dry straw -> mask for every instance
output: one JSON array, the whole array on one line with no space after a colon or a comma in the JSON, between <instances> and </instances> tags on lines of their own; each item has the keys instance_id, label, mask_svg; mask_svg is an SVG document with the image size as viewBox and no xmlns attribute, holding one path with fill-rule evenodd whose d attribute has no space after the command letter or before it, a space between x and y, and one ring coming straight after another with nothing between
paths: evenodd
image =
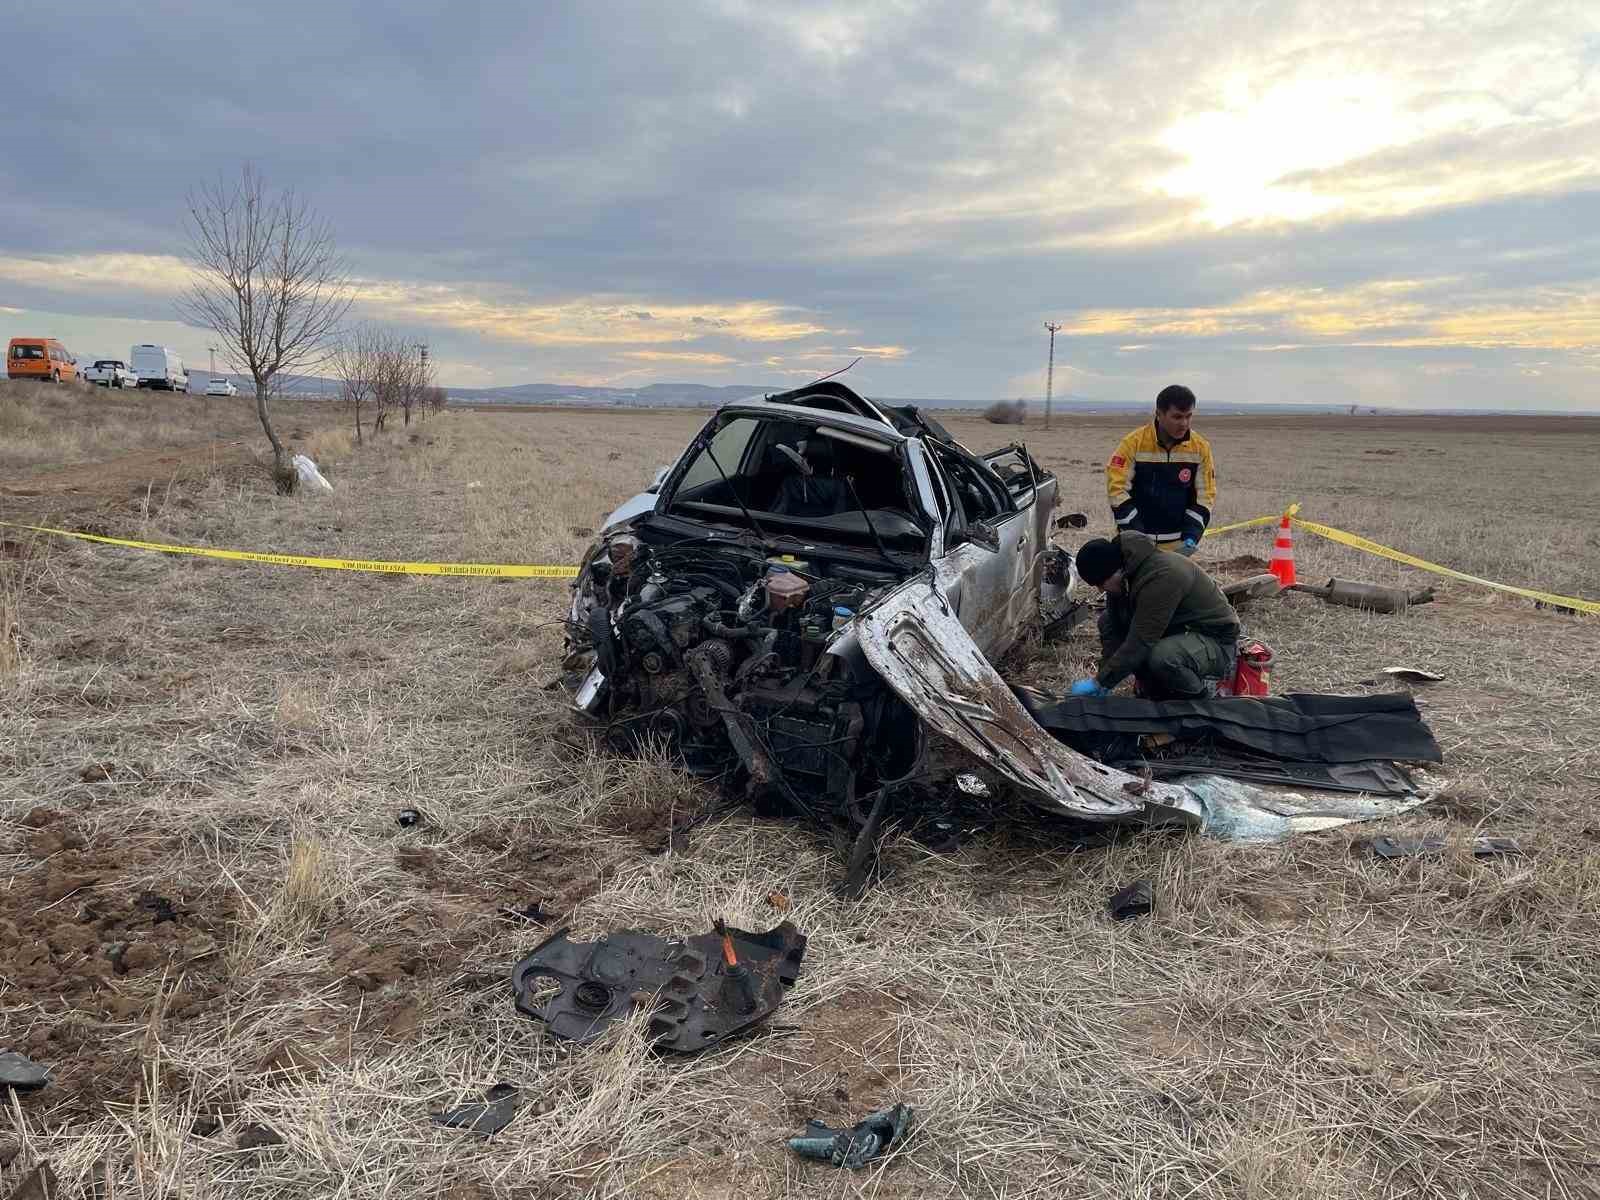
<instances>
[{"instance_id":1,"label":"dry straw","mask_svg":"<svg viewBox=\"0 0 1600 1200\"><path fill-rule=\"evenodd\" d=\"M857 905L834 898L842 859L828 835L738 807L693 824L719 797L663 760L606 756L567 725L551 681L566 590L560 584L372 578L248 568L63 547L22 588L28 663L0 705L0 845L14 890L57 870L86 880L54 904L64 938L146 891L174 901L186 948L80 994L13 978L0 986L0 1030L59 1069L57 1081L0 1119L21 1150L7 1177L46 1157L69 1188L125 1197L853 1196L1292 1198L1461 1195L1527 1200L1590 1195L1600 1164L1600 949L1593 625L1452 589L1403 618L1368 615L1295 596L1250 610L1248 624L1277 650L1276 691L1392 687L1381 667L1419 664L1448 677L1418 697L1448 756L1449 794L1384 831L1445 834L1448 853L1396 863L1373 862L1351 828L1268 849L1139 836L1093 852L1013 822L938 855L903 837L886 845L881 882ZM571 561L597 519L683 444L699 414L446 414L353 453L331 498L281 501L257 485L205 479L154 490L149 521L167 540L392 558ZM753 1038L689 1060L646 1054L636 1023L581 1051L554 1042L510 1008L505 972L561 922L585 940L613 928L698 932L719 916L750 929L791 918L811 939L801 980L767 1028ZM1471 432L1323 431L1314 452L1270 426L1214 424L1227 515L1260 512L1292 491L1336 524L1475 570L1487 564L1559 590L1600 574L1594 545L1540 519L1537 547L1506 520L1464 532L1452 481L1468 479L1507 514L1523 503L1477 469L1483 446ZM782 1145L812 1115L838 1125L898 1099L918 1106L918 1128L894 1158L855 1175L797 1161ZM1099 462L1124 423L1075 421L1029 443L1061 477L1067 505L1103 516ZM503 1079L519 1086L524 1103L511 1127L487 1141L431 1125L426 1116ZM1017 659L1020 674L1049 686L1079 674L1093 652L1089 634ZM1496 432L1497 456L1556 455L1547 471L1579 470L1581 452L1511 429ZM1124 925L1105 917L1106 897L1137 877L1154 882L1156 912ZM1387 570L1302 542L1300 572L1390 580ZM24 820L43 805L100 856L84 868ZM1518 836L1522 858L1475 861L1465 847L1476 832ZM270 1127L283 1145L238 1150L247 1125ZM1202 547L1206 562L1264 549L1247 541ZM957 419L956 435L981 448L992 430ZM1403 444L1406 470L1365 451Z\"/></svg>"}]
</instances>

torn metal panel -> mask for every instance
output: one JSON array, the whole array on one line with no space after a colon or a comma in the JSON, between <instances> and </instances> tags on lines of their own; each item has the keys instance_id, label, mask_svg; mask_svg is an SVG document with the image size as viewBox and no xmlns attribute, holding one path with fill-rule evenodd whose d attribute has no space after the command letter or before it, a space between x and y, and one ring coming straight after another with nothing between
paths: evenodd
<instances>
[{"instance_id":1,"label":"torn metal panel","mask_svg":"<svg viewBox=\"0 0 1600 1200\"><path fill-rule=\"evenodd\" d=\"M1391 797L1313 791L1264 790L1238 781L1216 776L1187 777L1183 788L1198 802L1200 832L1206 836L1246 843L1266 844L1280 841L1292 835L1321 831L1352 823L1395 817L1428 802L1438 787L1425 773L1417 772L1422 791L1415 796Z\"/></svg>"},{"instance_id":2,"label":"torn metal panel","mask_svg":"<svg viewBox=\"0 0 1600 1200\"><path fill-rule=\"evenodd\" d=\"M469 1102L447 1110L430 1114L431 1121L442 1126L461 1129L487 1136L501 1131L513 1120L520 1102L519 1090L513 1085L501 1082L486 1090L483 1102Z\"/></svg>"},{"instance_id":3,"label":"torn metal panel","mask_svg":"<svg viewBox=\"0 0 1600 1200\"><path fill-rule=\"evenodd\" d=\"M1235 609L1242 607L1254 599L1269 598L1278 594L1283 589L1280 580L1272 574L1264 573L1223 585L1221 591Z\"/></svg>"},{"instance_id":4,"label":"torn metal panel","mask_svg":"<svg viewBox=\"0 0 1600 1200\"><path fill-rule=\"evenodd\" d=\"M790 922L761 934L729 928L715 932L674 940L638 931L615 932L590 943L572 941L563 928L514 966L511 977L516 1010L542 1022L553 1036L582 1043L592 1042L639 1004L650 1008L649 1035L655 1048L678 1052L701 1051L762 1021L773 1012L796 981L807 941Z\"/></svg>"},{"instance_id":5,"label":"torn metal panel","mask_svg":"<svg viewBox=\"0 0 1600 1200\"><path fill-rule=\"evenodd\" d=\"M1136 778L1082 756L1062 745L1034 721L973 641L947 602L921 577L899 588L858 621L858 638L870 664L924 722L1012 781L1036 800L1078 819L1105 820L1127 819L1144 814L1147 805L1179 820L1194 807L1182 788L1153 783L1144 795L1136 796L1123 789Z\"/></svg>"}]
</instances>

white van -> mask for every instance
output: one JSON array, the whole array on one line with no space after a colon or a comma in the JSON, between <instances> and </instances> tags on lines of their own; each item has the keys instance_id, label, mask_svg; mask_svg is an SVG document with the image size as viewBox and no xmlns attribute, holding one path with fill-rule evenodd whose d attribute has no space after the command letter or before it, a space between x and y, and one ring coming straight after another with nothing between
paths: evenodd
<instances>
[{"instance_id":1,"label":"white van","mask_svg":"<svg viewBox=\"0 0 1600 1200\"><path fill-rule=\"evenodd\" d=\"M137 387L144 388L187 391L189 384L188 376L181 358L178 354L166 347L152 344L138 344L131 347L130 356L130 366L137 378Z\"/></svg>"}]
</instances>

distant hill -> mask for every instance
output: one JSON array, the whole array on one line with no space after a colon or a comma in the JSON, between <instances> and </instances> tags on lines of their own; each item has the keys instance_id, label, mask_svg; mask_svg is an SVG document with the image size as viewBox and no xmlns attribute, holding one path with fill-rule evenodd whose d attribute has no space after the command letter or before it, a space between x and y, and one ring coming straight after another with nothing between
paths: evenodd
<instances>
[{"instance_id":1,"label":"distant hill","mask_svg":"<svg viewBox=\"0 0 1600 1200\"><path fill-rule=\"evenodd\" d=\"M470 405L713 409L721 405L786 390L798 385L787 383L712 385L685 383L659 383L636 388L591 387L561 384L537 383L487 388L447 387L452 403ZM1351 412L1349 404L1244 403L1201 399L1201 410L1207 415L1322 414ZM1098 399L1071 393L1054 397L1052 412L1063 414L1146 412L1152 407L1149 399ZM947 397L889 397L868 393L871 399L885 404L912 405L929 410L983 411L998 399L1010 402L1018 397L951 398ZM303 398L337 399L341 389L338 380L310 375L283 375L278 386L283 393ZM210 373L191 368L191 391L203 391ZM1044 405L1041 397L1024 397L1030 418L1042 417ZM244 395L254 392L248 377L228 374ZM1356 410L1362 415L1397 412L1360 404ZM1486 413L1491 410L1436 410Z\"/></svg>"},{"instance_id":2,"label":"distant hill","mask_svg":"<svg viewBox=\"0 0 1600 1200\"><path fill-rule=\"evenodd\" d=\"M781 385L746 385L654 384L639 388L584 387L536 383L499 388L448 388L452 401L472 404L555 405L711 408L756 395L781 390Z\"/></svg>"}]
</instances>

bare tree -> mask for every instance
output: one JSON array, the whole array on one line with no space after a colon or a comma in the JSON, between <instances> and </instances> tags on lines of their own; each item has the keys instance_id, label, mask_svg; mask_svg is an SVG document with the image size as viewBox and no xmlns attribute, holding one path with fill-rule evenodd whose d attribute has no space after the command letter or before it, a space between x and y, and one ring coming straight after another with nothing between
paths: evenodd
<instances>
[{"instance_id":1,"label":"bare tree","mask_svg":"<svg viewBox=\"0 0 1600 1200\"><path fill-rule=\"evenodd\" d=\"M381 353L385 337L383 329L369 323L360 323L344 331L333 345L329 357L329 362L336 378L340 381L342 399L353 408L354 424L358 444L364 443L360 409L365 401L374 400L381 367Z\"/></svg>"},{"instance_id":2,"label":"bare tree","mask_svg":"<svg viewBox=\"0 0 1600 1200\"><path fill-rule=\"evenodd\" d=\"M182 318L215 334L232 369L254 380L258 416L274 452L274 473L281 478L288 472L285 449L272 427L268 404L271 386L280 373L305 372L326 360L340 322L352 303L351 285L345 266L336 250L330 227L290 190L268 197L260 173L246 165L235 183L219 179L189 194L186 226L190 263L197 276L178 304Z\"/></svg>"},{"instance_id":3,"label":"bare tree","mask_svg":"<svg viewBox=\"0 0 1600 1200\"><path fill-rule=\"evenodd\" d=\"M397 408L403 409L407 422L417 388L418 357L410 340L397 331L385 328L377 331L373 345L373 398L375 413L373 428L375 432L383 430L389 413Z\"/></svg>"},{"instance_id":4,"label":"bare tree","mask_svg":"<svg viewBox=\"0 0 1600 1200\"><path fill-rule=\"evenodd\" d=\"M423 401L425 409L436 413L441 411L447 406L449 397L446 389L436 384L431 384L424 389L424 397Z\"/></svg>"},{"instance_id":5,"label":"bare tree","mask_svg":"<svg viewBox=\"0 0 1600 1200\"><path fill-rule=\"evenodd\" d=\"M403 412L403 425L409 426L413 410L426 414L426 393L432 382L432 368L421 343L413 344L408 343L405 348L410 360L401 374L405 382L401 394L400 401Z\"/></svg>"}]
</instances>

